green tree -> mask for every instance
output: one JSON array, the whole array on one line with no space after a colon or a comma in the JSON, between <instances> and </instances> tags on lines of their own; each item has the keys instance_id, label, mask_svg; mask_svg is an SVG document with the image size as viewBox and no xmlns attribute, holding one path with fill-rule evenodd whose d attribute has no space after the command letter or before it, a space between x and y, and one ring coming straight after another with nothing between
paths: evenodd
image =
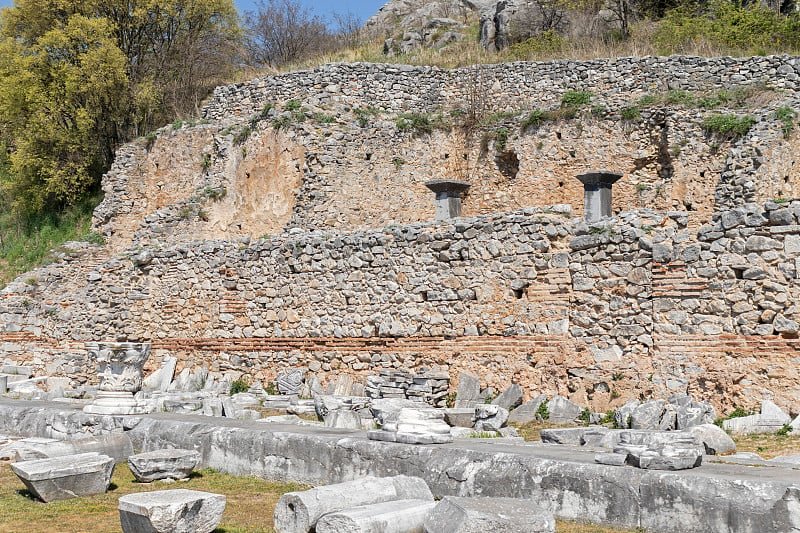
<instances>
[{"instance_id":1,"label":"green tree","mask_svg":"<svg viewBox=\"0 0 800 533\"><path fill-rule=\"evenodd\" d=\"M16 0L13 8L3 9L0 19L0 141L7 171L0 180L0 210L12 204L19 214L33 214L73 203L98 184L100 175L110 165L116 145L155 127L198 111L201 99L215 86L228 80L239 61L241 33L233 0Z\"/></svg>"},{"instance_id":2,"label":"green tree","mask_svg":"<svg viewBox=\"0 0 800 533\"><path fill-rule=\"evenodd\" d=\"M1 185L4 196L14 209L22 214L40 212L74 202L86 194L104 168L110 164L119 126L126 112L128 89L125 58L110 36L111 25L103 19L90 19L81 15L71 15L60 28L52 29L30 43L8 36L0 41L0 132L8 155L9 169Z\"/></svg>"}]
</instances>

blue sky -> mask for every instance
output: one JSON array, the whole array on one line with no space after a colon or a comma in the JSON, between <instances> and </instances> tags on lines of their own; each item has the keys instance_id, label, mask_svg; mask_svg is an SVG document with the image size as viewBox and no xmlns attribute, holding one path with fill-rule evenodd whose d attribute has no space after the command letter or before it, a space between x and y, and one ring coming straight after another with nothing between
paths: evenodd
<instances>
[{"instance_id":1,"label":"blue sky","mask_svg":"<svg viewBox=\"0 0 800 533\"><path fill-rule=\"evenodd\" d=\"M298 0L301 4L310 8L314 13L330 19L330 15L334 12L344 14L348 12L352 12L363 22L372 15L376 13L381 6L385 4L387 0L352 0L348 2L339 2L331 0ZM251 10L255 10L256 0L234 0L240 12ZM8 7L13 5L13 0L0 0L0 7Z\"/></svg>"}]
</instances>

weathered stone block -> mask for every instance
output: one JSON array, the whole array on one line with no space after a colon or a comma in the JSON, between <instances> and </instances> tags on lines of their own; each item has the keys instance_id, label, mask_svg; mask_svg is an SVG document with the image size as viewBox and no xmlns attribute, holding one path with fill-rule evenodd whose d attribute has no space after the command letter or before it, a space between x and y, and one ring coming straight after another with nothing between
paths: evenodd
<instances>
[{"instance_id":1,"label":"weathered stone block","mask_svg":"<svg viewBox=\"0 0 800 533\"><path fill-rule=\"evenodd\" d=\"M162 479L184 479L189 476L200 461L201 457L199 452L193 450L165 449L133 455L129 457L129 468L138 482L150 482Z\"/></svg>"},{"instance_id":2,"label":"weathered stone block","mask_svg":"<svg viewBox=\"0 0 800 533\"><path fill-rule=\"evenodd\" d=\"M435 501L408 499L404 499L356 507L329 513L320 518L315 527L315 533L424 533L423 521L436 505Z\"/></svg>"},{"instance_id":3,"label":"weathered stone block","mask_svg":"<svg viewBox=\"0 0 800 533\"><path fill-rule=\"evenodd\" d=\"M42 501L47 502L104 493L108 488L114 467L114 462L113 458L93 452L83 454L66 456L15 463L11 465L12 471L20 478L31 493Z\"/></svg>"},{"instance_id":4,"label":"weathered stone block","mask_svg":"<svg viewBox=\"0 0 800 533\"><path fill-rule=\"evenodd\" d=\"M126 461L133 453L133 447L129 437L123 433L111 433L103 435L73 440L67 440L38 443L31 442L23 446L19 446L16 451L16 458L17 462L89 453L93 452L112 457L118 463Z\"/></svg>"},{"instance_id":5,"label":"weathered stone block","mask_svg":"<svg viewBox=\"0 0 800 533\"><path fill-rule=\"evenodd\" d=\"M369 476L358 480L318 487L305 491L285 493L280 499L275 509L274 515L275 529L280 533L307 533L313 529L321 517L328 513L365 505L403 499L409 499L433 501L433 495L425 482L419 478L407 476L399 476L379 478Z\"/></svg>"},{"instance_id":6,"label":"weathered stone block","mask_svg":"<svg viewBox=\"0 0 800 533\"><path fill-rule=\"evenodd\" d=\"M436 506L425 520L425 532L430 533L550 533L555 532L555 519L552 512L544 509L531 500L508 498L478 498L446 496Z\"/></svg>"},{"instance_id":7,"label":"weathered stone block","mask_svg":"<svg viewBox=\"0 0 800 533\"><path fill-rule=\"evenodd\" d=\"M525 424L535 421L541 404L547 401L547 395L541 394L535 398L521 405L510 412L508 422L518 424Z\"/></svg>"},{"instance_id":8,"label":"weathered stone block","mask_svg":"<svg viewBox=\"0 0 800 533\"><path fill-rule=\"evenodd\" d=\"M507 410L511 410L521 405L523 400L523 390L521 386L517 384L513 384L491 402L492 404L497 405Z\"/></svg>"},{"instance_id":9,"label":"weathered stone block","mask_svg":"<svg viewBox=\"0 0 800 533\"><path fill-rule=\"evenodd\" d=\"M226 497L220 494L183 489L135 493L119 497L119 509L121 526L124 533L209 533L215 529L220 522L226 505Z\"/></svg>"}]
</instances>

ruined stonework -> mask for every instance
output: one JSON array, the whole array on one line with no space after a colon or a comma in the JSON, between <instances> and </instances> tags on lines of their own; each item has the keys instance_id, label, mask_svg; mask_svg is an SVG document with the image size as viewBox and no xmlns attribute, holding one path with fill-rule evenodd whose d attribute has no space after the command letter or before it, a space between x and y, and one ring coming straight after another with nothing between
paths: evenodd
<instances>
[{"instance_id":1,"label":"ruined stonework","mask_svg":"<svg viewBox=\"0 0 800 533\"><path fill-rule=\"evenodd\" d=\"M95 228L108 239L105 247L73 243L60 252L60 261L21 276L0 293L0 348L2 355L47 374L70 376L75 384L95 381L96 369L86 355L86 341L152 342L151 370L167 355L178 356L180 369L199 366L270 381L289 368L305 368L326 384L346 372L365 382L380 371L447 372L454 387L463 369L480 375L482 387L521 383L527 396L557 393L601 411L630 399L686 392L709 400L718 408L756 405L764 395L797 412L797 286L800 228L800 174L796 171L800 135L784 131L774 112L781 106L797 108L798 59L783 56L750 59L652 58L494 65L453 70L392 65L338 64L217 89L199 124L162 128L154 140L140 140L123 147L103 183L106 197L95 213ZM699 92L760 86L754 107L708 110L663 104L642 108L637 119L622 115L644 95L674 89ZM589 225L582 221L583 189L575 175L602 168L624 176L614 184L612 218ZM433 194L424 183L442 178L470 183L459 219L435 223ZM557 110L566 90L591 90L591 104L573 115L522 128L532 108ZM742 138L720 138L703 129L704 117L718 112L755 115L758 123ZM447 124L428 132L401 125L405 111L442 116ZM481 120L470 126L463 118L463 114L478 113Z\"/></svg>"}]
</instances>

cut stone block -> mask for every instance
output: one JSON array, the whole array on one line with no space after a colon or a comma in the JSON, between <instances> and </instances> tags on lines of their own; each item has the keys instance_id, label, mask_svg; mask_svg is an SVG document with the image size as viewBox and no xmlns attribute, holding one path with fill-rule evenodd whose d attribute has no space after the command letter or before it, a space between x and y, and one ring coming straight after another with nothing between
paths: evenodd
<instances>
[{"instance_id":1,"label":"cut stone block","mask_svg":"<svg viewBox=\"0 0 800 533\"><path fill-rule=\"evenodd\" d=\"M455 407L460 408L474 407L476 404L483 403L483 399L480 394L480 382L478 377L472 374L465 372L461 372L459 376L459 383L456 396Z\"/></svg>"},{"instance_id":2,"label":"cut stone block","mask_svg":"<svg viewBox=\"0 0 800 533\"><path fill-rule=\"evenodd\" d=\"M491 402L492 404L497 405L507 410L511 410L521 405L523 400L523 390L521 386L517 384L513 384Z\"/></svg>"},{"instance_id":3,"label":"cut stone block","mask_svg":"<svg viewBox=\"0 0 800 533\"><path fill-rule=\"evenodd\" d=\"M362 430L362 426L361 417L357 411L334 410L329 412L324 418L324 423L325 427L344 429Z\"/></svg>"},{"instance_id":4,"label":"cut stone block","mask_svg":"<svg viewBox=\"0 0 800 533\"><path fill-rule=\"evenodd\" d=\"M315 533L424 533L424 521L427 516L436 505L433 501L405 499L355 507L326 514L316 523Z\"/></svg>"},{"instance_id":5,"label":"cut stone block","mask_svg":"<svg viewBox=\"0 0 800 533\"><path fill-rule=\"evenodd\" d=\"M133 453L133 447L129 436L123 433L112 433L93 437L79 439L38 443L32 442L28 445L18 447L16 451L16 461L18 462L95 452L101 454L112 457L118 463L126 461Z\"/></svg>"},{"instance_id":6,"label":"cut stone block","mask_svg":"<svg viewBox=\"0 0 800 533\"><path fill-rule=\"evenodd\" d=\"M521 405L510 412L508 422L516 424L524 424L536 421L537 414L541 404L547 401L547 395L541 394L535 398Z\"/></svg>"},{"instance_id":7,"label":"cut stone block","mask_svg":"<svg viewBox=\"0 0 800 533\"><path fill-rule=\"evenodd\" d=\"M133 455L129 458L129 468L138 482L150 482L163 479L184 479L188 477L200 461L201 457L199 452L193 450L171 449L165 449Z\"/></svg>"},{"instance_id":8,"label":"cut stone block","mask_svg":"<svg viewBox=\"0 0 800 533\"><path fill-rule=\"evenodd\" d=\"M575 445L577 446L586 445L598 445L602 438L609 430L601 426L588 426L590 427L568 428L551 428L540 430L540 437L542 442L550 444Z\"/></svg>"},{"instance_id":9,"label":"cut stone block","mask_svg":"<svg viewBox=\"0 0 800 533\"><path fill-rule=\"evenodd\" d=\"M113 458L96 453L81 454L29 461L11 464L12 470L22 481L31 493L42 501L47 502L105 493L110 483L114 467L114 462Z\"/></svg>"},{"instance_id":10,"label":"cut stone block","mask_svg":"<svg viewBox=\"0 0 800 533\"><path fill-rule=\"evenodd\" d=\"M419 409L403 408L398 414L396 420L385 422L382 429L368 432L367 439L412 444L438 444L452 442L452 437L450 433L450 426L443 421L445 415L443 410L429 408L425 409Z\"/></svg>"},{"instance_id":11,"label":"cut stone block","mask_svg":"<svg viewBox=\"0 0 800 533\"><path fill-rule=\"evenodd\" d=\"M472 428L474 426L475 418L475 408L449 408L444 410L445 414L445 421L452 427Z\"/></svg>"},{"instance_id":12,"label":"cut stone block","mask_svg":"<svg viewBox=\"0 0 800 533\"><path fill-rule=\"evenodd\" d=\"M9 442L0 446L0 461L16 461L17 450L34 447L42 444L46 444L54 442L60 442L56 439L31 437Z\"/></svg>"},{"instance_id":13,"label":"cut stone block","mask_svg":"<svg viewBox=\"0 0 800 533\"><path fill-rule=\"evenodd\" d=\"M402 476L379 478L370 476L357 480L314 488L307 491L286 493L280 499L274 511L275 530L281 533L309 533L323 515L333 512L360 506L402 499L411 499L433 501L433 495L425 482L421 478Z\"/></svg>"},{"instance_id":14,"label":"cut stone block","mask_svg":"<svg viewBox=\"0 0 800 533\"><path fill-rule=\"evenodd\" d=\"M381 399L373 399L370 403L370 410L372 415L380 425L391 419L396 418L402 408L429 408L430 406L423 402L404 399L397 399L383 398Z\"/></svg>"},{"instance_id":15,"label":"cut stone block","mask_svg":"<svg viewBox=\"0 0 800 533\"><path fill-rule=\"evenodd\" d=\"M583 410L583 408L564 397L556 395L547 404L549 415L549 422L556 424L567 424L574 423Z\"/></svg>"},{"instance_id":16,"label":"cut stone block","mask_svg":"<svg viewBox=\"0 0 800 533\"><path fill-rule=\"evenodd\" d=\"M543 509L530 500L509 498L475 498L446 496L436 506L425 520L425 532L430 533L550 533L555 532L555 520L552 512Z\"/></svg>"},{"instance_id":17,"label":"cut stone block","mask_svg":"<svg viewBox=\"0 0 800 533\"><path fill-rule=\"evenodd\" d=\"M725 431L713 424L704 424L691 427L685 431L692 435L704 445L706 454L713 455L732 453L736 451L736 445L729 435Z\"/></svg>"},{"instance_id":18,"label":"cut stone block","mask_svg":"<svg viewBox=\"0 0 800 533\"><path fill-rule=\"evenodd\" d=\"M507 422L509 414L508 410L497 405L486 404L475 406L475 426L476 431L492 431L499 432L501 428L505 426Z\"/></svg>"},{"instance_id":19,"label":"cut stone block","mask_svg":"<svg viewBox=\"0 0 800 533\"><path fill-rule=\"evenodd\" d=\"M226 499L224 495L185 489L155 491L129 494L119 498L119 509L121 526L124 533L209 533L215 529L220 522L226 505Z\"/></svg>"}]
</instances>

